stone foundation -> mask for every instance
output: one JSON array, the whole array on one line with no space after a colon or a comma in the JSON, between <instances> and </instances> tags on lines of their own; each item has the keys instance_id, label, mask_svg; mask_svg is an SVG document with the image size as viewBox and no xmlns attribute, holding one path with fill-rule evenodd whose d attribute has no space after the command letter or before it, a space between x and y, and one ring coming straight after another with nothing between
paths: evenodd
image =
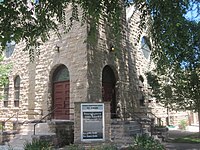
<instances>
[{"instance_id":1,"label":"stone foundation","mask_svg":"<svg viewBox=\"0 0 200 150\"><path fill-rule=\"evenodd\" d=\"M66 145L73 144L74 142L74 122L70 121L62 121L54 120L56 121L52 121L48 123L49 125L50 130L55 133L56 133L56 144L58 147L62 147Z\"/></svg>"}]
</instances>

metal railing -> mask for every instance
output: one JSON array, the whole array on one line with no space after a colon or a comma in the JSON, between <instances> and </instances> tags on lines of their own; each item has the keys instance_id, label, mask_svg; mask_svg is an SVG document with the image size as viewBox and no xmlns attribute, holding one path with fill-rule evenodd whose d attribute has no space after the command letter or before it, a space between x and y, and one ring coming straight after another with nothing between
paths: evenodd
<instances>
[{"instance_id":1,"label":"metal railing","mask_svg":"<svg viewBox=\"0 0 200 150\"><path fill-rule=\"evenodd\" d=\"M140 126L141 127L142 135L143 133L144 132L142 127L143 125L141 122L141 118L135 114L132 115L137 118L136 120Z\"/></svg>"},{"instance_id":2,"label":"metal railing","mask_svg":"<svg viewBox=\"0 0 200 150\"><path fill-rule=\"evenodd\" d=\"M2 128L2 133L3 133L6 122L7 122L13 118L15 118L13 117L17 115L17 123L18 121L18 112L15 114L14 114L6 120L1 122Z\"/></svg>"},{"instance_id":3,"label":"metal railing","mask_svg":"<svg viewBox=\"0 0 200 150\"><path fill-rule=\"evenodd\" d=\"M37 124L39 123L48 116L53 113L56 109L55 107L53 110L43 117L37 122L34 124L34 133L32 134L36 135L35 134L36 129L35 129Z\"/></svg>"},{"instance_id":4,"label":"metal railing","mask_svg":"<svg viewBox=\"0 0 200 150\"><path fill-rule=\"evenodd\" d=\"M160 119L162 118L157 117L154 113L150 112L146 112L150 114L155 118L156 118L159 126L163 125L164 124L162 120Z\"/></svg>"},{"instance_id":5,"label":"metal railing","mask_svg":"<svg viewBox=\"0 0 200 150\"><path fill-rule=\"evenodd\" d=\"M34 116L38 116L42 117L43 113L43 110L40 108L37 108L33 109L27 109L30 111L31 110L32 111L36 110L37 112L39 109L40 113L36 114L38 113L30 113L26 114L29 116L33 115ZM19 123L22 125L26 124L27 123L32 122L30 120L26 120L22 122Z\"/></svg>"},{"instance_id":6,"label":"metal railing","mask_svg":"<svg viewBox=\"0 0 200 150\"><path fill-rule=\"evenodd\" d=\"M150 119L156 119L156 122L158 125L159 126L163 125L163 120L162 122L161 118L157 117L156 115L151 112L147 111L147 112L140 111L142 112L135 112L133 113L139 114L143 114Z\"/></svg>"}]
</instances>

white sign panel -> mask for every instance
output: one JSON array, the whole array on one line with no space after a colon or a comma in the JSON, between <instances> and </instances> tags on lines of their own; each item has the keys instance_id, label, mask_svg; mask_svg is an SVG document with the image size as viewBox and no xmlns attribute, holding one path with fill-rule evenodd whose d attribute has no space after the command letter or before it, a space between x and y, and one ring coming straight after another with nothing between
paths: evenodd
<instances>
[{"instance_id":1,"label":"white sign panel","mask_svg":"<svg viewBox=\"0 0 200 150\"><path fill-rule=\"evenodd\" d=\"M102 103L85 103L81 104L81 140L84 141L91 141L104 140L104 104Z\"/></svg>"}]
</instances>

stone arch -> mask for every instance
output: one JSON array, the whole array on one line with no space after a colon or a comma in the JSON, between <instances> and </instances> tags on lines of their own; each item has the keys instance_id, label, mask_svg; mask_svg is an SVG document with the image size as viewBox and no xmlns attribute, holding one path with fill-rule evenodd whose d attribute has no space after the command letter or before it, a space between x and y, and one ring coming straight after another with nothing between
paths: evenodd
<instances>
[{"instance_id":1,"label":"stone arch","mask_svg":"<svg viewBox=\"0 0 200 150\"><path fill-rule=\"evenodd\" d=\"M51 75L52 89L52 110L54 110L53 115L52 114L53 119L57 119L68 120L70 119L70 77L68 68L65 65L61 64L59 65L57 65L55 69L54 67Z\"/></svg>"},{"instance_id":2,"label":"stone arch","mask_svg":"<svg viewBox=\"0 0 200 150\"><path fill-rule=\"evenodd\" d=\"M104 66L104 67L102 71L102 98L103 102L110 102L110 106L111 110L110 109L111 114L111 118L115 118L117 115L117 108L116 91L116 83L117 79L115 74L112 68L108 65Z\"/></svg>"}]
</instances>

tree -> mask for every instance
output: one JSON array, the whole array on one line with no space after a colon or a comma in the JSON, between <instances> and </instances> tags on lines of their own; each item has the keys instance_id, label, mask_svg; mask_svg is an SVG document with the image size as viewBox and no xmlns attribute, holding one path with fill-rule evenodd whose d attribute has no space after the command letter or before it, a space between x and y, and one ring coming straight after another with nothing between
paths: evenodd
<instances>
[{"instance_id":1,"label":"tree","mask_svg":"<svg viewBox=\"0 0 200 150\"><path fill-rule=\"evenodd\" d=\"M153 47L152 56L157 66L156 71L156 75L169 77L172 73L171 80L176 86L171 89L177 89L177 97L187 97L192 98L193 104L197 106L199 105L199 95L194 93L200 93L198 90L199 84L199 39L199 23L186 19L185 15L190 11L193 5L195 5L199 14L200 10L199 5L200 4L199 0L121 0L40 0L0 0L0 42L3 50L8 41L14 40L17 43L23 40L27 43L25 50L29 50L31 55L33 51L32 46L37 47L49 39L50 31L54 31L59 35L58 24L62 25L63 29L68 33L74 22L79 21L83 23L88 23L90 28L91 33L96 33L98 25L100 19L106 19L110 24L111 33L115 35L116 39L119 39L122 30L121 21L125 6L133 3L141 13L140 29L142 30L148 26L148 32L152 42ZM72 13L70 18L66 21L65 8L69 6L72 6ZM185 90L179 90L184 85ZM79 13L83 14L79 18ZM186 76L191 80L186 80Z\"/></svg>"},{"instance_id":2,"label":"tree","mask_svg":"<svg viewBox=\"0 0 200 150\"><path fill-rule=\"evenodd\" d=\"M10 64L4 64L2 63L3 59L2 55L1 57L0 55L0 87L5 86L8 82L8 77L10 70L10 68L13 66Z\"/></svg>"},{"instance_id":3,"label":"tree","mask_svg":"<svg viewBox=\"0 0 200 150\"><path fill-rule=\"evenodd\" d=\"M83 24L87 22L90 26L91 32L94 32L98 25L100 17L112 22L113 28L111 28L112 32L110 33L115 33L115 35L119 35L121 25L119 20L120 20L123 7L122 1L118 0L94 0L96 1L90 0L56 0L58 1L52 0L1 0L0 5L0 42L3 50L7 42L13 40L17 43L23 40L26 44L25 50L29 50L31 55L33 51L32 47L38 47L44 42L48 40L50 36L50 31L56 32L58 36L60 35L59 30L59 25L61 25L65 32L69 31L75 21L81 21ZM65 15L65 9L68 7L72 7L71 17L67 21L67 17ZM79 14L80 14L81 12L81 18Z\"/></svg>"},{"instance_id":4,"label":"tree","mask_svg":"<svg viewBox=\"0 0 200 150\"><path fill-rule=\"evenodd\" d=\"M153 60L156 65L156 69L152 72L147 74L149 84L152 86L153 94L160 102L164 103L166 107L177 109L188 109L197 111L200 121L200 95L199 97L200 89L200 30L199 32L200 24L200 7L200 0L181 0L177 1L171 0L135 0L136 7L141 11L141 16L140 29L143 30L143 28L148 27L148 32L152 42L152 52L151 56ZM194 14L193 18L186 16L190 10ZM197 10L192 10L195 8ZM200 131L199 134L200 137Z\"/></svg>"},{"instance_id":5,"label":"tree","mask_svg":"<svg viewBox=\"0 0 200 150\"><path fill-rule=\"evenodd\" d=\"M164 70L158 67L158 69L153 72L147 74L148 80L153 90L153 94L160 102L165 104L165 106L175 109L193 110L198 112L198 117L200 121L200 33L199 29L200 27L200 23L198 22L185 20L184 22L186 27L184 28L184 32L181 32L181 34L184 38L184 43L174 45L170 48L163 47L165 52L166 52L164 56L161 57L165 59L165 63L159 60L157 62L157 66L161 65L164 66ZM199 126L199 132L200 128ZM200 136L200 131L199 135Z\"/></svg>"}]
</instances>

